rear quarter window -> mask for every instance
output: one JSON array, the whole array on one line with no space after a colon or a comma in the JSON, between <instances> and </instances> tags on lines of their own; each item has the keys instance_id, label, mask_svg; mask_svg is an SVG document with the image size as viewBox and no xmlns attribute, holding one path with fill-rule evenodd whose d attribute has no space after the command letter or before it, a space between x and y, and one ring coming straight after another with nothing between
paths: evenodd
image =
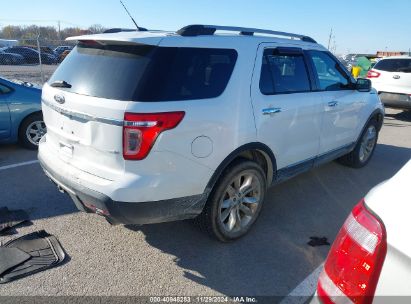
<instances>
[{"instance_id":1,"label":"rear quarter window","mask_svg":"<svg viewBox=\"0 0 411 304\"><path fill-rule=\"evenodd\" d=\"M411 73L411 59L386 59L378 62L374 67L374 68L382 71L391 72L398 72Z\"/></svg>"},{"instance_id":2,"label":"rear quarter window","mask_svg":"<svg viewBox=\"0 0 411 304\"><path fill-rule=\"evenodd\" d=\"M220 49L188 48L158 48L154 58L141 81L136 99L143 101L168 101L215 98L222 94L226 87L231 77L237 58L237 54L236 50Z\"/></svg>"}]
</instances>

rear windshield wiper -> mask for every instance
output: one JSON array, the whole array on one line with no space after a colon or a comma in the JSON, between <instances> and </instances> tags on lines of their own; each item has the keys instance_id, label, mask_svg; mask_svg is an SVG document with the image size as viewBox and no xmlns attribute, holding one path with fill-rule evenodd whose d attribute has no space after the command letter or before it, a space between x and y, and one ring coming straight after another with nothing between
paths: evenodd
<instances>
[{"instance_id":1,"label":"rear windshield wiper","mask_svg":"<svg viewBox=\"0 0 411 304\"><path fill-rule=\"evenodd\" d=\"M70 88L73 86L65 81L57 80L50 84L51 87L62 88Z\"/></svg>"}]
</instances>

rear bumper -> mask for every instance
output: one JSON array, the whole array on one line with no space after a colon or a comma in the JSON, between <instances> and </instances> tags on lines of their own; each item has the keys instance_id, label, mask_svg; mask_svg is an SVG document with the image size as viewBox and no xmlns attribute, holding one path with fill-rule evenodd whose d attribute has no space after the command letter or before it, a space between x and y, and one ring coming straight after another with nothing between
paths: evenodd
<instances>
[{"instance_id":1,"label":"rear bumper","mask_svg":"<svg viewBox=\"0 0 411 304\"><path fill-rule=\"evenodd\" d=\"M63 175L58 173L48 166L39 156L40 163L45 173L58 187L60 191L65 192L71 197L77 208L81 211L89 213L95 213L105 217L111 224L149 224L158 223L181 220L193 218L200 214L206 202L208 195L205 193L200 195L159 201L135 203L137 202L123 202L115 201L106 195L86 187L70 180Z\"/></svg>"},{"instance_id":2,"label":"rear bumper","mask_svg":"<svg viewBox=\"0 0 411 304\"><path fill-rule=\"evenodd\" d=\"M411 109L411 96L404 94L382 92L381 92L380 91L379 96L381 100L386 106L391 107L403 109Z\"/></svg>"}]
</instances>

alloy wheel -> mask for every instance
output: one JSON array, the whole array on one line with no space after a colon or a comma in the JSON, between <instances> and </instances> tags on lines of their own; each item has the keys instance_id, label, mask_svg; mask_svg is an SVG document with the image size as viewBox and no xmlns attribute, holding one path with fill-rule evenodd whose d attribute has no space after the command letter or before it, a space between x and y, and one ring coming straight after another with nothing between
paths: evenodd
<instances>
[{"instance_id":1,"label":"alloy wheel","mask_svg":"<svg viewBox=\"0 0 411 304\"><path fill-rule=\"evenodd\" d=\"M27 127L26 132L26 136L29 142L37 146L38 146L41 139L46 133L47 131L44 121L34 121Z\"/></svg>"},{"instance_id":2,"label":"alloy wheel","mask_svg":"<svg viewBox=\"0 0 411 304\"><path fill-rule=\"evenodd\" d=\"M375 126L371 124L363 136L361 143L359 154L359 158L362 163L366 162L370 157L376 145L377 139L377 131Z\"/></svg>"},{"instance_id":3,"label":"alloy wheel","mask_svg":"<svg viewBox=\"0 0 411 304\"><path fill-rule=\"evenodd\" d=\"M250 223L252 223L255 218L258 214L259 204L261 204L262 185L257 176L253 171L245 171L235 176L233 180L228 185L220 202L219 209L219 221L224 230L229 234L237 234L247 230Z\"/></svg>"}]
</instances>

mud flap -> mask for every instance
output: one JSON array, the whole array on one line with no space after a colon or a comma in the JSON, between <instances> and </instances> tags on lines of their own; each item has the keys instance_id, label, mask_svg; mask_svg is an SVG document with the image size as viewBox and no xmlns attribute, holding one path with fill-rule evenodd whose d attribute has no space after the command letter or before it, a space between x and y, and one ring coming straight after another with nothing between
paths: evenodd
<instances>
[{"instance_id":1,"label":"mud flap","mask_svg":"<svg viewBox=\"0 0 411 304\"><path fill-rule=\"evenodd\" d=\"M0 275L0 284L6 283L18 279L25 277L30 275L56 266L62 263L65 258L65 253L57 238L44 231L39 231L10 241L6 243L0 248L0 252L3 251L4 256L14 260L14 266L10 266L12 261L8 262L7 260L2 261L4 264L3 271ZM12 255L9 249L16 248L19 255L19 259Z\"/></svg>"}]
</instances>

